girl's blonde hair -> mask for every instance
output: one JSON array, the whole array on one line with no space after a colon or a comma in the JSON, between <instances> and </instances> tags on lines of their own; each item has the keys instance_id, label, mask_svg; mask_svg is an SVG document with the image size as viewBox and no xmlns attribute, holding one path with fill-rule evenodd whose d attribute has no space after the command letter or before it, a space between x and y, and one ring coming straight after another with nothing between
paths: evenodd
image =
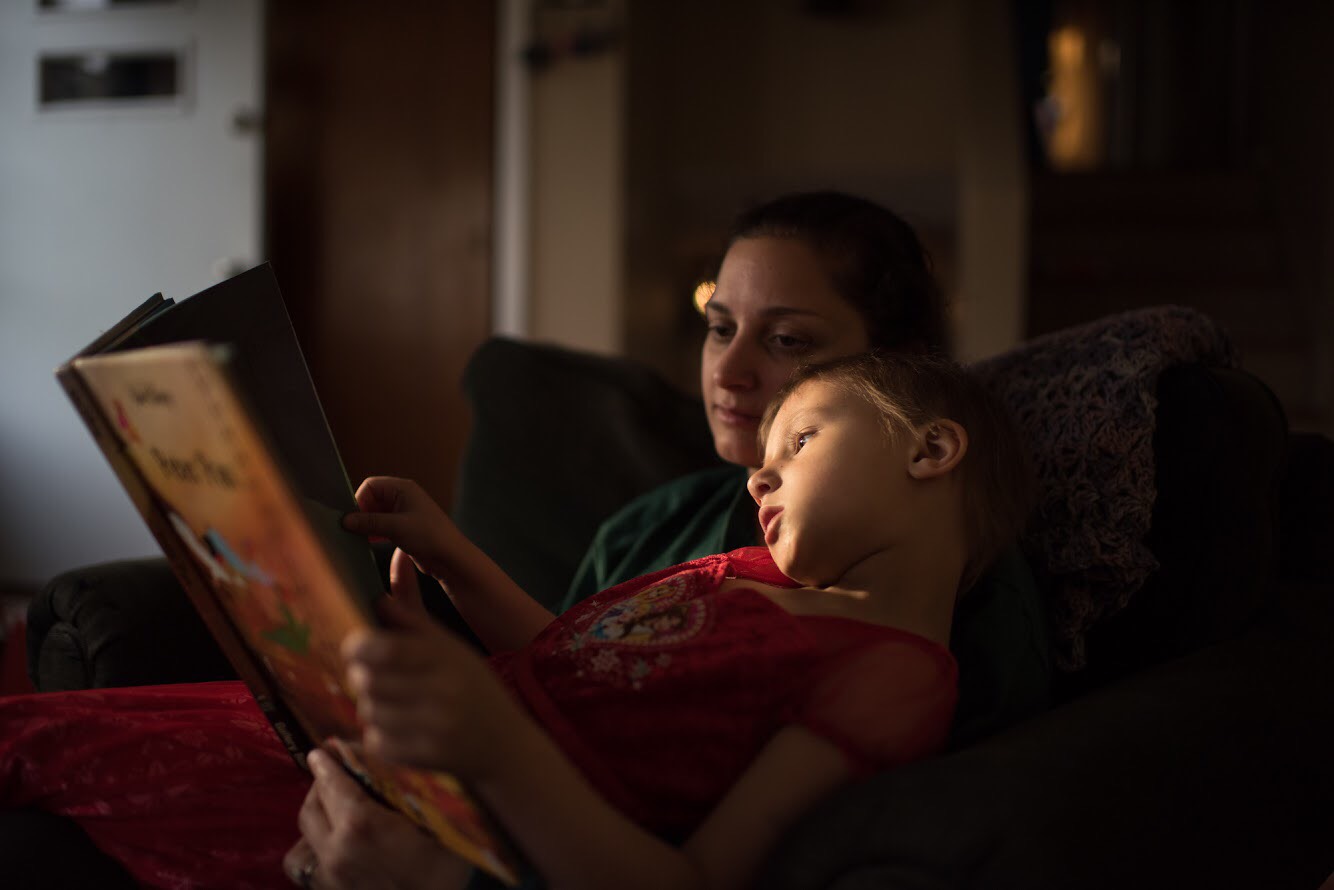
<instances>
[{"instance_id":1,"label":"girl's blonde hair","mask_svg":"<svg viewBox=\"0 0 1334 890\"><path fill-rule=\"evenodd\" d=\"M970 445L958 469L963 479L963 507L969 548L959 591L966 592L1003 551L1015 543L1023 532L1035 501L1035 487L1030 463L1011 415L975 374L945 356L874 352L800 367L777 393L765 411L758 433L761 454L777 410L796 389L813 380L833 383L870 404L880 414L887 436L914 435L934 421L950 419L966 429Z\"/></svg>"}]
</instances>

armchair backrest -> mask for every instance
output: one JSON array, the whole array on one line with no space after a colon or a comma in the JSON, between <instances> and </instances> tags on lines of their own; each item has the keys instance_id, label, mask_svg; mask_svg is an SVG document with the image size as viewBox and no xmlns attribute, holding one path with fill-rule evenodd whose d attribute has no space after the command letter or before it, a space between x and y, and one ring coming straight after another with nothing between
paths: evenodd
<instances>
[{"instance_id":1,"label":"armchair backrest","mask_svg":"<svg viewBox=\"0 0 1334 890\"><path fill-rule=\"evenodd\" d=\"M472 428L461 459L458 490L451 514L464 532L508 571L521 586L551 608L560 602L599 524L632 498L671 479L719 463L699 400L678 392L654 371L633 359L610 357L497 337L484 342L465 369L463 387L473 410Z\"/></svg>"},{"instance_id":2,"label":"armchair backrest","mask_svg":"<svg viewBox=\"0 0 1334 890\"><path fill-rule=\"evenodd\" d=\"M1159 565L1123 609L1091 626L1087 639L1088 667L1078 675L1062 677L1066 696L1135 670L1237 635L1271 603L1279 572L1280 492L1286 465L1288 435L1284 415L1272 391L1248 371L1189 364L1166 369L1159 377L1153 446L1155 502L1146 542Z\"/></svg>"}]
</instances>

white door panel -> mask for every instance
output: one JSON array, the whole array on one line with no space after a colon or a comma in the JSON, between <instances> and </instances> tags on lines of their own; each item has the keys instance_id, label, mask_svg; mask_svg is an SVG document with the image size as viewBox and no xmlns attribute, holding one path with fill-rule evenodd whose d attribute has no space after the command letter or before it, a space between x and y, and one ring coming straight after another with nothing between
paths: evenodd
<instances>
[{"instance_id":1,"label":"white door panel","mask_svg":"<svg viewBox=\"0 0 1334 890\"><path fill-rule=\"evenodd\" d=\"M38 13L36 0L0 0L0 483L8 508L0 516L0 582L39 583L58 571L95 561L158 551L51 374L55 366L156 290L180 299L218 280L232 264L246 267L260 260L260 135L234 127L235 116L258 110L262 87L262 0L201 0L100 10ZM156 49L183 51L180 99L42 107L38 100L40 58L93 51L114 55Z\"/></svg>"}]
</instances>

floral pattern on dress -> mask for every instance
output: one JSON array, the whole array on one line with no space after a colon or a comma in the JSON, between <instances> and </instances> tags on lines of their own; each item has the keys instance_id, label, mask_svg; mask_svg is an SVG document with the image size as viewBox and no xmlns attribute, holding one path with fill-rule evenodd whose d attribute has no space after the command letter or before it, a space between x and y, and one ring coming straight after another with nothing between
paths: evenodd
<instances>
[{"instance_id":1,"label":"floral pattern on dress","mask_svg":"<svg viewBox=\"0 0 1334 890\"><path fill-rule=\"evenodd\" d=\"M655 647L675 646L696 636L704 625L707 609L703 600L690 599L688 577L675 577L606 608L587 631L579 635L591 644Z\"/></svg>"},{"instance_id":2,"label":"floral pattern on dress","mask_svg":"<svg viewBox=\"0 0 1334 890\"><path fill-rule=\"evenodd\" d=\"M585 671L615 685L627 684L634 689L641 689L643 681L672 663L672 656L666 652L638 654L634 650L672 648L695 637L704 629L708 618L708 608L704 599L694 597L690 574L676 576L608 606L578 623L583 626L572 633L564 645L565 651L582 664L578 676L586 676Z\"/></svg>"}]
</instances>

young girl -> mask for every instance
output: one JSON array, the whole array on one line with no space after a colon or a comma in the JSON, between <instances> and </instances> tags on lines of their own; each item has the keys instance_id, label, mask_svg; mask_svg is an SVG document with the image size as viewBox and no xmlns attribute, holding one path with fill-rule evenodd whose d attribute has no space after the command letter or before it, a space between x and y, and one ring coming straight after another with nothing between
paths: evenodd
<instances>
[{"instance_id":1,"label":"young girl","mask_svg":"<svg viewBox=\"0 0 1334 890\"><path fill-rule=\"evenodd\" d=\"M694 560L603 591L553 621L459 535L441 511L414 484L386 478L369 479L357 495L366 512L348 517L349 528L396 542L396 579L408 579L403 552L442 584L494 655L490 664L427 620L410 585L397 580L396 616L406 630L372 632L346 641L350 684L359 691L367 747L396 761L454 771L474 788L540 874L553 886L738 886L746 884L781 835L816 799L853 778L932 754L945 740L956 697L956 667L947 647L956 596L1017 536L1029 503L1024 462L1005 417L973 379L946 360L916 357L860 357L799 370L770 406L761 427L763 465L748 481L767 545ZM300 813L303 840L287 856L295 880L321 887L363 887L394 876L460 881L463 873L445 852L393 830L395 816L356 799L361 793L325 757L312 756L316 779Z\"/></svg>"}]
</instances>

